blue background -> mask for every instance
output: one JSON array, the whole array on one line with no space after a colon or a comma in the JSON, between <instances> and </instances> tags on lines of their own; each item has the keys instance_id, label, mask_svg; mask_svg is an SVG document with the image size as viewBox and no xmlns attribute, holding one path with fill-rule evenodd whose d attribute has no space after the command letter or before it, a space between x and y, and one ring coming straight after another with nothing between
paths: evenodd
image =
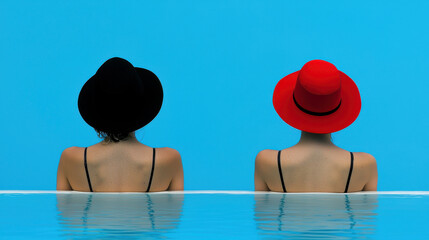
<instances>
[{"instance_id":1,"label":"blue background","mask_svg":"<svg viewBox=\"0 0 429 240\"><path fill-rule=\"evenodd\" d=\"M148 68L157 74L163 84L165 97L161 112L153 122L136 133L143 143L156 147L168 146L179 150L182 156L185 173L185 190L204 189L253 190L254 158L259 151L266 148L279 149L293 145L298 141L300 132L285 124L275 112L272 105L272 95L275 85L283 76L300 69L305 62L314 59L323 59L333 63L357 82L362 98L362 111L356 122L346 129L332 135L336 144L351 151L369 152L377 158L379 173L379 190L429 190L428 136L429 132L427 98L429 71L429 16L429 2L423 1L299 1L236 1L226 0L196 1L0 1L0 110L0 189L55 189L56 169L62 149L72 146L89 146L99 141L94 131L80 117L77 107L78 93L87 79L92 76L101 64L110 57L119 56L127 59L136 66Z\"/></svg>"}]
</instances>

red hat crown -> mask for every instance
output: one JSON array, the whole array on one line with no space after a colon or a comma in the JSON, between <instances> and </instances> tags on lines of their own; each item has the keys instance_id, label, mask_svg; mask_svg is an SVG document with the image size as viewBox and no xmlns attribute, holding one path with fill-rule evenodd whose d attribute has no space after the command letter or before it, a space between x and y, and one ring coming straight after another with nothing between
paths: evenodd
<instances>
[{"instance_id":1,"label":"red hat crown","mask_svg":"<svg viewBox=\"0 0 429 240\"><path fill-rule=\"evenodd\" d=\"M304 65L298 75L293 94L293 96L295 103L299 109L309 114L321 116L330 114L338 110L341 104L341 80L340 73L334 65L328 62L321 60L312 60Z\"/></svg>"}]
</instances>

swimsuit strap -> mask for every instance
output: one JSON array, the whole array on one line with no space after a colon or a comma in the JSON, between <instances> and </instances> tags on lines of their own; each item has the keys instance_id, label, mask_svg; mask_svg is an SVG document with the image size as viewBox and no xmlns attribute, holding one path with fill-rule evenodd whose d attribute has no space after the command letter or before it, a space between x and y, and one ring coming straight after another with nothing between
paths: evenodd
<instances>
[{"instance_id":1,"label":"swimsuit strap","mask_svg":"<svg viewBox=\"0 0 429 240\"><path fill-rule=\"evenodd\" d=\"M86 174L89 187L90 191L90 192L94 192L93 191L91 184L90 178L87 165L87 146L84 151L84 163Z\"/></svg>"},{"instance_id":2,"label":"swimsuit strap","mask_svg":"<svg viewBox=\"0 0 429 240\"><path fill-rule=\"evenodd\" d=\"M151 185L154 171L155 164L155 160L156 152L154 147L153 150L153 154L152 167L149 181L147 190L145 191L147 192L151 191L150 190Z\"/></svg>"},{"instance_id":3,"label":"swimsuit strap","mask_svg":"<svg viewBox=\"0 0 429 240\"><path fill-rule=\"evenodd\" d=\"M350 153L351 157L351 161L349 173L345 189L345 191L343 192L347 193L351 177L353 169L354 157L353 153L351 151Z\"/></svg>"},{"instance_id":4,"label":"swimsuit strap","mask_svg":"<svg viewBox=\"0 0 429 240\"><path fill-rule=\"evenodd\" d=\"M287 192L285 186L282 172L281 163L281 151L282 150L278 151L278 157L277 155L278 165L279 173L282 185L283 191L283 192Z\"/></svg>"}]
</instances>

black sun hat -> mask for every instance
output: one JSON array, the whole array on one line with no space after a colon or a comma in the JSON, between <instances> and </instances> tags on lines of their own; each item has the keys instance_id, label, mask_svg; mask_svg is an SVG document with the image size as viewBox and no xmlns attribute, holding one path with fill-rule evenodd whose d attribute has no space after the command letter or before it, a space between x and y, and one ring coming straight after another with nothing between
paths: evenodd
<instances>
[{"instance_id":1,"label":"black sun hat","mask_svg":"<svg viewBox=\"0 0 429 240\"><path fill-rule=\"evenodd\" d=\"M157 76L152 72L146 69L135 67L125 59L115 57L106 61L89 80L85 83L80 92L78 100L78 109L84 121L97 130L105 132L116 133L132 132L143 127L152 121L160 111L163 99L163 91L162 86Z\"/></svg>"}]
</instances>

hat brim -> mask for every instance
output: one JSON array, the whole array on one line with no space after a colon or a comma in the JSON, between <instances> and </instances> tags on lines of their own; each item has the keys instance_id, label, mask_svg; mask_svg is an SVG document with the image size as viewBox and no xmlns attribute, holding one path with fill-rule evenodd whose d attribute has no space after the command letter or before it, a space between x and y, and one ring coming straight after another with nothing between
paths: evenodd
<instances>
[{"instance_id":1,"label":"hat brim","mask_svg":"<svg viewBox=\"0 0 429 240\"><path fill-rule=\"evenodd\" d=\"M103 101L97 98L95 93L96 89L94 76L87 81L82 88L78 100L78 105L79 111L84 121L92 127L100 131L116 133L123 132L133 132L143 127L152 121L158 114L161 108L163 100L163 91L161 83L157 77L151 71L141 68L136 67L134 68L142 81L141 81L144 91L137 97L135 102L128 103L123 108L127 108L128 114L122 114L118 116L113 112L109 115L112 117L106 117L106 114L100 114L101 111L106 111L107 106L101 106Z\"/></svg>"},{"instance_id":2,"label":"hat brim","mask_svg":"<svg viewBox=\"0 0 429 240\"><path fill-rule=\"evenodd\" d=\"M323 116L319 116L311 115L300 110L296 105L293 99L293 93L300 70L288 75L279 81L275 88L273 96L273 104L276 111L281 118L281 119L294 128L307 132L323 134L335 132L345 128L354 122L360 113L361 105L361 100L358 88L352 79L342 72L340 70L341 84L341 105L334 113Z\"/></svg>"}]
</instances>

